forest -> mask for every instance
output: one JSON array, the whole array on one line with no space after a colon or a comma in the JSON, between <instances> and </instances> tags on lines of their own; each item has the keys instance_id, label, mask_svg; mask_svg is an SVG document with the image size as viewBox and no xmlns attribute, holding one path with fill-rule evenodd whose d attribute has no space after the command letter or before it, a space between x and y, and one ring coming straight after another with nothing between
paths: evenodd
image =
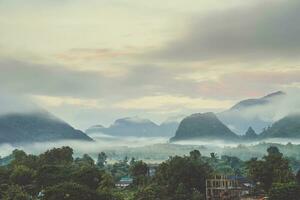
<instances>
[{"instance_id":1,"label":"forest","mask_svg":"<svg viewBox=\"0 0 300 200\"><path fill-rule=\"evenodd\" d=\"M113 163L107 163L108 155L104 152L100 152L95 163L93 158L86 154L74 158L73 149L67 146L64 147L51 149L39 155L26 154L23 150L14 150L10 156L1 159L0 176L0 199L7 200L55 200L59 199L80 200L181 200L194 200L205 199L205 180L216 174L241 176L246 177L254 183L252 194L264 194L272 200L295 199L300 195L300 172L294 166L299 166L299 161L288 158L283 155L276 146L270 146L267 150L262 158L252 158L246 161L241 160L237 157L224 155L220 156L213 152L208 156L202 156L199 150L192 150L188 155L178 156L172 156L163 162L157 165L155 174L149 175L149 164L137 159L126 157ZM131 177L133 181L128 187L122 188L116 187L116 183L123 177Z\"/></svg>"}]
</instances>

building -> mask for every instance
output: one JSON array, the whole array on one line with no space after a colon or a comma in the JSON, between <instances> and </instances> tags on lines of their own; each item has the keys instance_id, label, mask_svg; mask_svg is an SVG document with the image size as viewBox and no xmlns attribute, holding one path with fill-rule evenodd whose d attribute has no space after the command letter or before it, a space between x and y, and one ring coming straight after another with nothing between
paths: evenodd
<instances>
[{"instance_id":1,"label":"building","mask_svg":"<svg viewBox=\"0 0 300 200\"><path fill-rule=\"evenodd\" d=\"M214 178L206 180L206 199L209 200L240 200L244 195L248 195L250 192L253 186L253 184L245 178L244 177L234 176L229 176L216 175Z\"/></svg>"},{"instance_id":2,"label":"building","mask_svg":"<svg viewBox=\"0 0 300 200\"><path fill-rule=\"evenodd\" d=\"M126 177L122 177L115 185L116 187L121 188L125 188L132 184L133 183L133 179L131 177L127 176Z\"/></svg>"}]
</instances>

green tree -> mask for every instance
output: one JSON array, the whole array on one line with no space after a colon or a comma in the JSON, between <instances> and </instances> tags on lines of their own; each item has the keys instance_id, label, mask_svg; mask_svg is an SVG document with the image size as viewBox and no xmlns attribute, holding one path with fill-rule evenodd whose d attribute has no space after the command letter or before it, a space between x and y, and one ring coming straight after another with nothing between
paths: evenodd
<instances>
[{"instance_id":1,"label":"green tree","mask_svg":"<svg viewBox=\"0 0 300 200\"><path fill-rule=\"evenodd\" d=\"M3 166L0 166L0 185L7 184L8 184L9 180L9 174L10 172L8 168Z\"/></svg>"},{"instance_id":2,"label":"green tree","mask_svg":"<svg viewBox=\"0 0 300 200\"><path fill-rule=\"evenodd\" d=\"M197 160L201 158L201 154L200 151L196 150L194 150L190 152L190 158L194 160Z\"/></svg>"},{"instance_id":3,"label":"green tree","mask_svg":"<svg viewBox=\"0 0 300 200\"><path fill-rule=\"evenodd\" d=\"M287 183L294 180L294 176L291 169L290 168L288 160L283 157L282 153L280 153L277 147L269 147L267 151L269 155L265 156L264 156L262 160L252 159L249 161L247 163L248 176L254 180L255 182L259 182L261 187L267 192L268 192L271 187L273 183Z\"/></svg>"},{"instance_id":4,"label":"green tree","mask_svg":"<svg viewBox=\"0 0 300 200\"><path fill-rule=\"evenodd\" d=\"M98 167L103 168L105 166L107 158L107 155L103 152L102 152L98 154L97 165Z\"/></svg>"},{"instance_id":5,"label":"green tree","mask_svg":"<svg viewBox=\"0 0 300 200\"><path fill-rule=\"evenodd\" d=\"M139 188L137 192L135 194L133 199L138 200L150 200L161 199L159 198L159 194L158 190L157 185L147 185L149 186Z\"/></svg>"},{"instance_id":6,"label":"green tree","mask_svg":"<svg viewBox=\"0 0 300 200\"><path fill-rule=\"evenodd\" d=\"M146 176L148 173L148 169L149 169L147 165L147 164L142 161L138 161L136 162L131 166L130 167L130 174L134 177L142 176Z\"/></svg>"},{"instance_id":7,"label":"green tree","mask_svg":"<svg viewBox=\"0 0 300 200\"><path fill-rule=\"evenodd\" d=\"M30 195L25 192L20 186L16 185L10 185L6 191L5 192L2 199L5 200L31 200Z\"/></svg>"},{"instance_id":8,"label":"green tree","mask_svg":"<svg viewBox=\"0 0 300 200\"><path fill-rule=\"evenodd\" d=\"M147 177L149 169L147 165L147 164L142 161L137 161L132 166L131 165L129 170L132 177L135 185L140 185L138 186L145 185L147 183L148 179Z\"/></svg>"},{"instance_id":9,"label":"green tree","mask_svg":"<svg viewBox=\"0 0 300 200\"><path fill-rule=\"evenodd\" d=\"M85 154L81 157L83 158L76 158L74 162L75 162L75 164L82 166L95 166L95 162L94 161L88 154Z\"/></svg>"},{"instance_id":10,"label":"green tree","mask_svg":"<svg viewBox=\"0 0 300 200\"><path fill-rule=\"evenodd\" d=\"M299 169L296 175L296 180L299 185L300 185L300 171Z\"/></svg>"},{"instance_id":11,"label":"green tree","mask_svg":"<svg viewBox=\"0 0 300 200\"><path fill-rule=\"evenodd\" d=\"M36 169L39 166L38 161L38 156L32 155L27 155L24 151L15 149L17 150L15 150L13 151L12 156L13 160L10 164L10 166L14 167L12 166L22 165L32 169Z\"/></svg>"},{"instance_id":12,"label":"green tree","mask_svg":"<svg viewBox=\"0 0 300 200\"><path fill-rule=\"evenodd\" d=\"M202 158L197 159L196 160L192 153L191 156L180 157L178 156L172 157L168 160L160 165L157 170L154 178L156 183L159 187L160 193L162 199L171 199L175 198L175 194L178 196L185 194L193 194L194 192L198 192L205 195L205 183L207 178L211 175L213 170L208 163L204 162ZM190 195L185 199L188 200L193 197ZM174 195L174 190L176 192Z\"/></svg>"},{"instance_id":13,"label":"green tree","mask_svg":"<svg viewBox=\"0 0 300 200\"><path fill-rule=\"evenodd\" d=\"M102 175L99 170L95 167L90 167L84 166L75 171L74 172L72 175L72 180L77 183L88 187L91 189L95 190L99 186L101 181L102 181Z\"/></svg>"},{"instance_id":14,"label":"green tree","mask_svg":"<svg viewBox=\"0 0 300 200\"><path fill-rule=\"evenodd\" d=\"M62 182L70 181L71 177L71 171L70 167L65 166L61 165L43 165L37 170L36 177L36 183L37 183L39 188L42 189L46 187L55 185Z\"/></svg>"},{"instance_id":15,"label":"green tree","mask_svg":"<svg viewBox=\"0 0 300 200\"><path fill-rule=\"evenodd\" d=\"M269 194L270 200L282 200L286 199L291 200L298 200L300 196L300 186L297 184L293 182L289 183L275 183L271 188L269 192Z\"/></svg>"},{"instance_id":16,"label":"green tree","mask_svg":"<svg viewBox=\"0 0 300 200\"><path fill-rule=\"evenodd\" d=\"M10 175L10 181L15 184L17 184L21 186L24 186L29 184L33 182L34 174L35 172L27 167L22 165L17 165L19 166L15 166L15 167Z\"/></svg>"},{"instance_id":17,"label":"green tree","mask_svg":"<svg viewBox=\"0 0 300 200\"><path fill-rule=\"evenodd\" d=\"M64 182L66 183L61 183L57 185L49 187L44 190L44 195L42 199L45 200L61 200L65 199L72 200L105 200L107 199L103 199L94 191L85 186L76 183L68 182Z\"/></svg>"},{"instance_id":18,"label":"green tree","mask_svg":"<svg viewBox=\"0 0 300 200\"><path fill-rule=\"evenodd\" d=\"M64 147L60 148L54 148L50 150L47 151L39 156L40 164L43 165L60 165L58 164L64 165L71 164L73 161L73 156L72 158L73 153L73 149L72 149L69 147Z\"/></svg>"}]
</instances>

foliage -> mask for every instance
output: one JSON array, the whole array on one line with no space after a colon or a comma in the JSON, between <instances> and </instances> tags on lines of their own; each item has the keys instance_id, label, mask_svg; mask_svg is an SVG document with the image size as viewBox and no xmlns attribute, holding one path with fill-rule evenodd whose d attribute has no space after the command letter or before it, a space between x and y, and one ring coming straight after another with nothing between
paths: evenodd
<instances>
[{"instance_id":1,"label":"foliage","mask_svg":"<svg viewBox=\"0 0 300 200\"><path fill-rule=\"evenodd\" d=\"M126 156L121 160L112 164L106 162L108 156L103 152L98 155L98 160L95 165L94 160L89 155L85 154L81 157L73 159L73 150L69 147L55 148L47 151L39 155L28 155L23 151L15 150L10 157L14 159L8 165L0 167L0 199L9 200L27 200L31 199L52 200L56 199L83 200L155 200L159 199L168 200L201 200L205 199L205 183L206 179L215 173L229 175L246 175L257 184L257 191L263 189L273 200L282 199L284 194L285 199L292 199L299 196L300 172L295 176L292 172L290 164L298 165L299 161L293 157L285 158L277 147L273 146L267 149L267 155L260 159L254 158L246 162L234 156L223 155L219 157L219 153L211 152L209 157L203 156L199 150L195 149L190 152L188 156L172 156L157 166L155 176L150 178L148 164L141 160L130 159ZM115 184L121 177L130 175L134 179L133 184L126 188L120 189L116 188Z\"/></svg>"},{"instance_id":2,"label":"foliage","mask_svg":"<svg viewBox=\"0 0 300 200\"><path fill-rule=\"evenodd\" d=\"M95 191L91 190L87 187L76 183L70 182L64 182L66 183L61 183L54 186L49 187L45 189L44 193L43 200L56 200L61 199L61 200L65 199L72 200L99 200L99 196Z\"/></svg>"},{"instance_id":3,"label":"foliage","mask_svg":"<svg viewBox=\"0 0 300 200\"><path fill-rule=\"evenodd\" d=\"M19 166L15 166L11 173L10 177L10 181L14 184L21 185L19 186L24 186L29 184L33 182L34 174L35 172L31 169L27 167L22 165L17 165Z\"/></svg>"},{"instance_id":4,"label":"foliage","mask_svg":"<svg viewBox=\"0 0 300 200\"><path fill-rule=\"evenodd\" d=\"M287 159L283 157L282 153L280 153L277 147L269 147L267 151L268 151L268 155L264 156L263 160L251 159L251 160L247 162L248 176L253 180L258 183L260 184L261 188L267 192L268 192L270 188L271 188L273 183L287 183L294 180L294 176L290 167L289 168L289 163Z\"/></svg>"},{"instance_id":5,"label":"foliage","mask_svg":"<svg viewBox=\"0 0 300 200\"><path fill-rule=\"evenodd\" d=\"M71 164L73 161L73 156L72 158L73 152L73 150L69 147L63 147L61 148L54 148L45 152L46 153L41 154L39 160L40 160L40 164L44 164L61 165Z\"/></svg>"},{"instance_id":6,"label":"foliage","mask_svg":"<svg viewBox=\"0 0 300 200\"><path fill-rule=\"evenodd\" d=\"M107 155L103 152L102 152L98 154L97 165L98 167L103 168L105 165L107 161L106 162L107 158Z\"/></svg>"},{"instance_id":7,"label":"foliage","mask_svg":"<svg viewBox=\"0 0 300 200\"><path fill-rule=\"evenodd\" d=\"M300 193L300 185L297 184L293 182L289 182L291 183L284 183L286 184L281 183L277 183L272 186L269 192L269 194L270 200L282 200L284 199L295 200L299 199Z\"/></svg>"},{"instance_id":8,"label":"foliage","mask_svg":"<svg viewBox=\"0 0 300 200\"><path fill-rule=\"evenodd\" d=\"M172 157L168 160L160 165L157 170L156 174L154 178L154 182L158 185L158 193L162 199L182 199L182 198L187 200L192 199L194 192L205 194L205 182L208 177L212 174L213 170L208 163L204 162L200 155L200 152L193 151L190 156L179 157L179 156Z\"/></svg>"},{"instance_id":9,"label":"foliage","mask_svg":"<svg viewBox=\"0 0 300 200\"><path fill-rule=\"evenodd\" d=\"M3 200L29 200L31 199L29 194L26 193L20 186L16 185L11 185L11 187L10 185L6 191L3 196Z\"/></svg>"}]
</instances>

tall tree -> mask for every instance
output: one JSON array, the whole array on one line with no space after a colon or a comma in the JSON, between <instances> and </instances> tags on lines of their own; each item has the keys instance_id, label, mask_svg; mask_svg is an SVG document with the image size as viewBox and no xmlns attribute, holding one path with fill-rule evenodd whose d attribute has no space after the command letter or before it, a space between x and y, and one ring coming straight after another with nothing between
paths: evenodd
<instances>
[{"instance_id":1,"label":"tall tree","mask_svg":"<svg viewBox=\"0 0 300 200\"><path fill-rule=\"evenodd\" d=\"M279 149L276 147L270 147L267 149L268 155L264 156L262 160L252 159L249 161L247 163L248 176L254 180L255 182L260 183L260 186L267 192L269 191L272 186L273 183L287 183L294 180L294 176L290 167L287 159L283 157L282 153L280 153Z\"/></svg>"}]
</instances>

